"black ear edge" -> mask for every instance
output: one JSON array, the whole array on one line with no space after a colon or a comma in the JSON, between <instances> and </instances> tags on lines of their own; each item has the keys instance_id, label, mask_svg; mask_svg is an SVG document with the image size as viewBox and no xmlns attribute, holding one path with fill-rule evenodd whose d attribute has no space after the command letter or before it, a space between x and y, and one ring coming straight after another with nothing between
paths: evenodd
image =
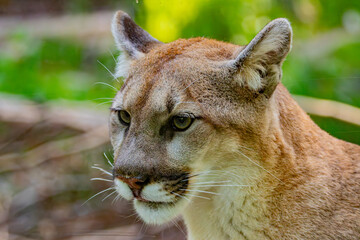
<instances>
[{"instance_id":1,"label":"black ear edge","mask_svg":"<svg viewBox=\"0 0 360 240\"><path fill-rule=\"evenodd\" d=\"M137 58L144 54L148 52L152 49L154 45L161 43L161 42L154 38L147 32L135 23L128 14L122 11L117 11L113 17L112 26L112 32L116 43L118 48L126 53L131 57Z\"/></svg>"}]
</instances>

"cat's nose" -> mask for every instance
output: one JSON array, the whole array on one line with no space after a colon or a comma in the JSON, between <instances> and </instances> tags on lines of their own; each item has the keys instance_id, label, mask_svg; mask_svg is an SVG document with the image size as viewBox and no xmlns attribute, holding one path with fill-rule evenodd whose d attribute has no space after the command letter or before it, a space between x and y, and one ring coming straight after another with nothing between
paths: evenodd
<instances>
[{"instance_id":1,"label":"cat's nose","mask_svg":"<svg viewBox=\"0 0 360 240\"><path fill-rule=\"evenodd\" d=\"M148 182L148 178L142 176L132 177L128 177L120 175L115 176L122 181L127 184L133 193L134 197L138 198L142 197L140 195L141 191L143 188Z\"/></svg>"},{"instance_id":2,"label":"cat's nose","mask_svg":"<svg viewBox=\"0 0 360 240\"><path fill-rule=\"evenodd\" d=\"M141 189L146 183L146 179L141 177L131 177L117 176L118 178L124 182L132 189Z\"/></svg>"}]
</instances>

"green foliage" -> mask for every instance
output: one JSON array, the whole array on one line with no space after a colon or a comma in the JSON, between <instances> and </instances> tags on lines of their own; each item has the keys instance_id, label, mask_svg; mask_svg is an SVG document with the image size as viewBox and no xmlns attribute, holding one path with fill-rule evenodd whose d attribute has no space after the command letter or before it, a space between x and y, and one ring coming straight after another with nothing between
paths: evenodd
<instances>
[{"instance_id":1,"label":"green foliage","mask_svg":"<svg viewBox=\"0 0 360 240\"><path fill-rule=\"evenodd\" d=\"M100 81L113 85L115 84L110 74L99 62L111 69L115 67L115 62L110 53L101 55L76 43L57 39L46 39L39 41L22 36L16 35L11 39L12 47L20 50L15 54L4 54L0 56L0 87L1 91L24 95L29 98L41 102L52 99L57 99L61 98L79 100L92 100L98 98L112 97L114 93L113 89L103 84L96 84Z\"/></svg>"},{"instance_id":2,"label":"green foliage","mask_svg":"<svg viewBox=\"0 0 360 240\"><path fill-rule=\"evenodd\" d=\"M313 115L311 115L311 117L319 126L321 128L331 134L331 135L343 140L359 144L360 142L360 128L359 126L339 121L334 119L321 117Z\"/></svg>"}]
</instances>

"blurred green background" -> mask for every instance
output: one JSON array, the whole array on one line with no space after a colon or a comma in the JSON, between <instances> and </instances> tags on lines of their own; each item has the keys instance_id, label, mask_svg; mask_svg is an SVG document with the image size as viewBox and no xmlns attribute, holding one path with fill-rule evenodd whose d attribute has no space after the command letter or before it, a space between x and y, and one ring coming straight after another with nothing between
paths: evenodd
<instances>
[{"instance_id":1,"label":"blurred green background","mask_svg":"<svg viewBox=\"0 0 360 240\"><path fill-rule=\"evenodd\" d=\"M288 18L292 24L294 35L293 49L283 66L283 83L287 86L291 93L319 98L335 100L360 107L360 0L354 0L295 0L228 0L224 1L210 0L133 0L121 1L117 0L93 1L78 0L66 1L0 1L1 12L0 29L0 91L24 96L38 102L45 102L51 99L65 99L95 101L105 108L107 103L103 98L110 98L114 96L114 91L100 82L116 85L111 76L104 66L113 72L115 64L114 58L119 54L115 48L110 35L111 14L118 9L126 10L137 22L157 39L166 42L181 38L204 36L243 45L248 43L261 28L272 19L280 17ZM359 126L314 116L315 121L325 130L338 137L355 142L360 143ZM104 22L97 21L92 25L85 20L95 14L98 20L103 15ZM73 27L85 25L77 29ZM58 18L63 24L57 23Z\"/></svg>"}]
</instances>

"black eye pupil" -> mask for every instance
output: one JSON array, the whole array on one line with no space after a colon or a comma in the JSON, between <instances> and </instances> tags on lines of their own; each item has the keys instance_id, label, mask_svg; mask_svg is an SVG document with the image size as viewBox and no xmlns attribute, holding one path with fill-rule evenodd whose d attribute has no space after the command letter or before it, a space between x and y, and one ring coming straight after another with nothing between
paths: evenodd
<instances>
[{"instance_id":1,"label":"black eye pupil","mask_svg":"<svg viewBox=\"0 0 360 240\"><path fill-rule=\"evenodd\" d=\"M180 117L179 117L177 121L181 123L184 123L186 120L186 118Z\"/></svg>"}]
</instances>

